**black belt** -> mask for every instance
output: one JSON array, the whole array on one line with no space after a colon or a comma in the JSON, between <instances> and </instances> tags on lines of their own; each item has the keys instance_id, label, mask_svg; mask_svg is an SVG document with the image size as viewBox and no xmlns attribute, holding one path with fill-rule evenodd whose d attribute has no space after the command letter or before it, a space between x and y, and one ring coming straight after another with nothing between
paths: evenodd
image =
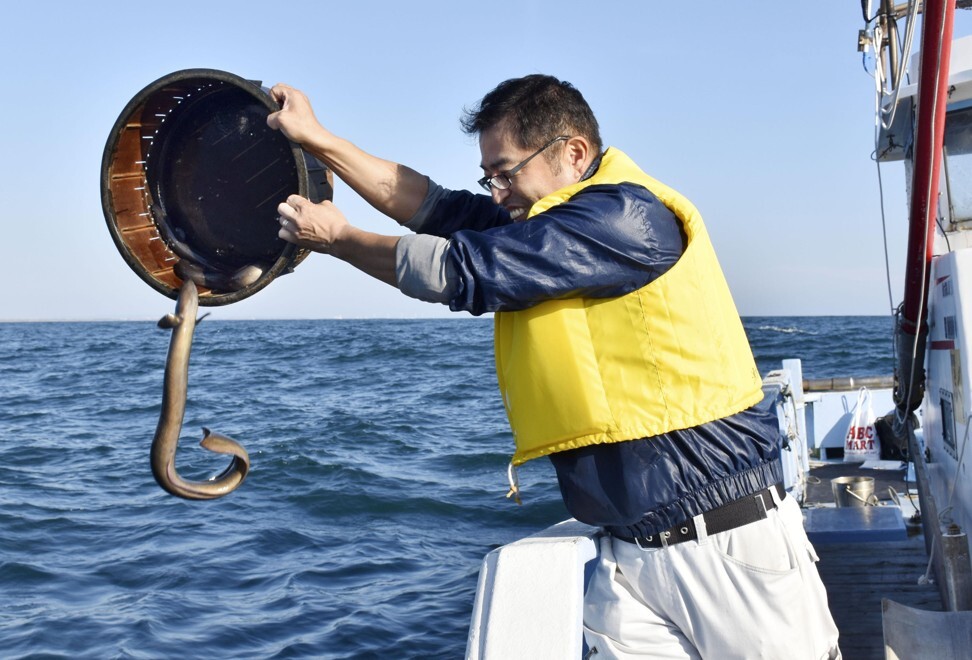
<instances>
[{"instance_id":1,"label":"black belt","mask_svg":"<svg viewBox=\"0 0 972 660\"><path fill-rule=\"evenodd\" d=\"M767 517L767 511L777 507L769 488L751 495L747 496L702 514L707 534L711 535L737 528ZM693 518L680 525L677 525L659 534L640 537L614 536L620 540L638 545L643 548L658 548L697 539L698 535ZM775 488L781 500L787 495L783 484L779 483L770 488Z\"/></svg>"}]
</instances>

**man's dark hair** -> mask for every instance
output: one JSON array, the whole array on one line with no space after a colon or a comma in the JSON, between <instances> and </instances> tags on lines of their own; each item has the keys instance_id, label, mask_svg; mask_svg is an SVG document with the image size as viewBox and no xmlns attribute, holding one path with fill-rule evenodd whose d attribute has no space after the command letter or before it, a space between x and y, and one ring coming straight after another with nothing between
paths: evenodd
<instances>
[{"instance_id":1,"label":"man's dark hair","mask_svg":"<svg viewBox=\"0 0 972 660\"><path fill-rule=\"evenodd\" d=\"M597 154L602 147L598 124L593 112L579 91L569 83L547 75L535 74L502 82L493 90L486 94L474 110L465 109L461 122L463 130L469 135L480 135L485 131L504 123L519 147L526 149L537 149L553 138L561 135L586 137Z\"/></svg>"}]
</instances>

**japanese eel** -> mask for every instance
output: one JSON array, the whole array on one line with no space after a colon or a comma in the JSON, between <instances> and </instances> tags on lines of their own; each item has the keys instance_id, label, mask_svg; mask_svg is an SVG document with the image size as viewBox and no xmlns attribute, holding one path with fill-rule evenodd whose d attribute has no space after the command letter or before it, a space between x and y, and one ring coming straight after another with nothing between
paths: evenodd
<instances>
[{"instance_id":1,"label":"japanese eel","mask_svg":"<svg viewBox=\"0 0 972 660\"><path fill-rule=\"evenodd\" d=\"M250 465L248 453L242 446L232 439L204 428L201 446L213 452L233 455L232 461L222 473L206 481L191 481L183 479L176 470L175 457L184 417L188 380L188 366L198 307L198 287L189 279L181 286L174 314L167 314L158 323L160 328L171 328L172 332L165 369L161 412L151 449L151 467L156 481L166 491L173 495L192 500L214 499L230 493L240 485L246 476Z\"/></svg>"}]
</instances>

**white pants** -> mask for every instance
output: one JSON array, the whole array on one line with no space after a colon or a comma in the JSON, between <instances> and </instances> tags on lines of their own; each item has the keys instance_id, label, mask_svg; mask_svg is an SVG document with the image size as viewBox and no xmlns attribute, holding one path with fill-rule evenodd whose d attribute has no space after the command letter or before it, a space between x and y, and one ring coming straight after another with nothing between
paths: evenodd
<instances>
[{"instance_id":1,"label":"white pants","mask_svg":"<svg viewBox=\"0 0 972 660\"><path fill-rule=\"evenodd\" d=\"M707 537L701 517L695 519L700 538L663 548L642 549L637 545L606 536L601 539L601 555L585 596L584 627L591 660L611 658L678 658L816 660L841 657L837 647L838 632L828 608L826 592L815 566L817 557L804 532L800 508L792 498L786 498L762 520Z\"/></svg>"}]
</instances>

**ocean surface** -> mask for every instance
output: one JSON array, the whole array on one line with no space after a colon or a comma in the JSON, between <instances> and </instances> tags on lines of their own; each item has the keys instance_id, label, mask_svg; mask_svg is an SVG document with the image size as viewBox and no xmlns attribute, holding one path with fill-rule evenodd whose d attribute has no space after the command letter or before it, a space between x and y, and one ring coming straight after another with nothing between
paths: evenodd
<instances>
[{"instance_id":1,"label":"ocean surface","mask_svg":"<svg viewBox=\"0 0 972 660\"><path fill-rule=\"evenodd\" d=\"M521 467L522 507L506 499L506 469L512 446L493 371L490 319L429 320L205 321L196 330L189 380L189 398L177 465L183 477L202 480L222 470L226 459L197 447L203 425L238 439L250 452L253 468L241 488L221 500L189 502L165 494L153 481L147 456L158 416L169 333L148 322L60 323L0 323L0 658L455 658L463 656L481 559L488 551L566 518L551 466L542 459ZM802 357L806 377L891 374L891 319L884 317L776 317L744 319L762 374L785 358Z\"/></svg>"}]
</instances>

